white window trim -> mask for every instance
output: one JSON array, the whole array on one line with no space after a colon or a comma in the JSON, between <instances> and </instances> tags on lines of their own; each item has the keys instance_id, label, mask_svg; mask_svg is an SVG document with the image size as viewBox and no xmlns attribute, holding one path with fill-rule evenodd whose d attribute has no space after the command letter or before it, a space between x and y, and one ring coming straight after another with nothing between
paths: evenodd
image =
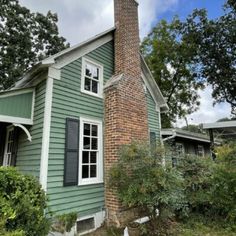
<instances>
[{"instance_id":1,"label":"white window trim","mask_svg":"<svg viewBox=\"0 0 236 236\"><path fill-rule=\"evenodd\" d=\"M89 95L101 98L103 98L103 67L102 65L95 62L91 60L84 57L83 56L82 60L81 81L81 92ZM95 66L99 68L99 73L98 88L98 92L97 94L86 90L84 89L85 79L85 68L86 62Z\"/></svg>"},{"instance_id":2,"label":"white window trim","mask_svg":"<svg viewBox=\"0 0 236 236\"><path fill-rule=\"evenodd\" d=\"M185 154L185 148L183 143L178 142L177 141L175 146L176 148L177 149L177 146L182 146L182 153L180 154L178 152L178 155L183 155ZM176 150L176 151L177 151L177 150Z\"/></svg>"},{"instance_id":3,"label":"white window trim","mask_svg":"<svg viewBox=\"0 0 236 236\"><path fill-rule=\"evenodd\" d=\"M204 147L203 145L198 145L197 148L197 156L204 157L205 156L205 152ZM200 156L199 153L199 147L202 148L202 153Z\"/></svg>"},{"instance_id":4,"label":"white window trim","mask_svg":"<svg viewBox=\"0 0 236 236\"><path fill-rule=\"evenodd\" d=\"M84 117L80 117L80 136L79 155L79 179L78 184L79 186L83 185L87 185L94 184L103 183L103 129L102 122L101 120L82 118ZM96 178L82 179L82 161L83 133L83 125L84 123L88 123L98 125L98 153L97 172L97 176Z\"/></svg>"},{"instance_id":5,"label":"white window trim","mask_svg":"<svg viewBox=\"0 0 236 236\"><path fill-rule=\"evenodd\" d=\"M9 166L11 165L6 165L6 157L8 144L8 140L10 131L13 131L14 130L14 126L10 125L11 126L7 126L7 128L5 140L4 154L3 161L3 166Z\"/></svg>"}]
</instances>

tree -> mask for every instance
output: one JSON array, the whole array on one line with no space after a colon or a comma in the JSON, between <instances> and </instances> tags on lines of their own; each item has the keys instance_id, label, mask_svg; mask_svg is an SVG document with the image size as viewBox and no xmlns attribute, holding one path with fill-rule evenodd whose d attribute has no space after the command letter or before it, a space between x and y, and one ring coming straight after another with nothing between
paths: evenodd
<instances>
[{"instance_id":1,"label":"tree","mask_svg":"<svg viewBox=\"0 0 236 236\"><path fill-rule=\"evenodd\" d=\"M162 123L163 127L171 127L171 122L175 121L177 117L182 118L191 113L197 110L200 104L197 90L203 88L202 78L198 72L198 65L196 55L197 50L196 45L189 40L185 41L182 34L181 28L182 24L178 18L174 18L172 22L168 23L164 20L160 21L157 26L153 28L151 33L146 37L142 43L141 49L148 64L158 85L167 101L170 111L162 117Z\"/></svg>"},{"instance_id":2,"label":"tree","mask_svg":"<svg viewBox=\"0 0 236 236\"><path fill-rule=\"evenodd\" d=\"M198 125L196 125L190 124L190 125L182 127L181 129L184 130L196 133L203 133L203 132Z\"/></svg>"},{"instance_id":3,"label":"tree","mask_svg":"<svg viewBox=\"0 0 236 236\"><path fill-rule=\"evenodd\" d=\"M212 86L213 90L212 96L214 100L214 104L217 103L226 102L230 104L232 108L232 114L236 107L236 30L236 2L233 0L228 0L224 7L224 15L214 20L209 20L207 17L207 12L204 10L195 10L187 19L183 26L183 32L185 41L191 40L197 45L199 58L201 65L200 67L202 76L206 79L207 83Z\"/></svg>"},{"instance_id":4,"label":"tree","mask_svg":"<svg viewBox=\"0 0 236 236\"><path fill-rule=\"evenodd\" d=\"M69 46L64 38L58 35L58 28L56 24L58 20L57 15L52 13L49 11L46 16L40 13L31 13L27 8L20 6L18 0L0 0L0 89L6 89L13 85L16 80L28 69L45 57L56 53L64 49Z\"/></svg>"}]
</instances>

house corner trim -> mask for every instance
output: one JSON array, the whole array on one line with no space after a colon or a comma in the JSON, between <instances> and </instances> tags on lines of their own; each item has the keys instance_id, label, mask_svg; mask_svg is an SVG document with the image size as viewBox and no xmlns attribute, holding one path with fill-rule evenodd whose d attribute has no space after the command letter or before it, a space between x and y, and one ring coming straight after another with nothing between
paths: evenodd
<instances>
[{"instance_id":1,"label":"house corner trim","mask_svg":"<svg viewBox=\"0 0 236 236\"><path fill-rule=\"evenodd\" d=\"M53 79L49 77L47 80L46 85L45 103L44 112L43 132L42 141L41 157L40 170L40 184L41 184L44 191L47 191L47 183L48 167L49 147L50 136L51 116L52 105L53 85Z\"/></svg>"}]
</instances>

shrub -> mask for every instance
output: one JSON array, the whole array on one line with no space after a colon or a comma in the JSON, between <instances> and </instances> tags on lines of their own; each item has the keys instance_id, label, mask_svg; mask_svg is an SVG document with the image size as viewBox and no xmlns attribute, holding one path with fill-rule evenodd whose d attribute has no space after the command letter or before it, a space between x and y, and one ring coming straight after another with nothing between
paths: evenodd
<instances>
[{"instance_id":1,"label":"shrub","mask_svg":"<svg viewBox=\"0 0 236 236\"><path fill-rule=\"evenodd\" d=\"M214 172L212 180L213 184L212 183L211 196L211 200L213 204L213 209L218 215L222 217L223 220L229 222L236 223L236 146L235 142L230 144L227 144L217 149L217 155L216 164L214 168Z\"/></svg>"},{"instance_id":2,"label":"shrub","mask_svg":"<svg viewBox=\"0 0 236 236\"><path fill-rule=\"evenodd\" d=\"M205 158L192 155L193 156L186 156L179 162L177 167L183 175L184 181L184 191L188 205L188 209L189 213L198 213L206 215L212 206L211 197L212 179L214 162L209 158Z\"/></svg>"},{"instance_id":3,"label":"shrub","mask_svg":"<svg viewBox=\"0 0 236 236\"><path fill-rule=\"evenodd\" d=\"M75 212L73 212L71 213L59 215L55 217L55 223L52 227L52 231L57 232L61 232L59 233L65 234L66 232L70 232L72 228L75 224L77 219L77 213Z\"/></svg>"},{"instance_id":4,"label":"shrub","mask_svg":"<svg viewBox=\"0 0 236 236\"><path fill-rule=\"evenodd\" d=\"M163 166L163 150L159 148L154 152L150 152L150 148L148 145L137 143L133 143L123 147L120 154L120 159L117 165L112 168L110 174L110 185L117 188L117 193L124 206L137 208L144 214L149 216L152 228L149 232L149 235L159 235L162 229L164 229L168 222L169 218L173 216L175 210L183 208L184 204L185 204L182 186L183 180L180 172L173 168L171 163L167 163ZM160 214L157 216L157 208Z\"/></svg>"},{"instance_id":5,"label":"shrub","mask_svg":"<svg viewBox=\"0 0 236 236\"><path fill-rule=\"evenodd\" d=\"M44 215L44 211L47 207L46 202L46 196L39 183L35 178L31 176L27 176L19 173L16 169L7 167L0 167L0 218L5 220L2 226L2 230L10 231L14 231L19 230L16 235L35 236L39 236L47 235L49 230L49 222Z\"/></svg>"}]
</instances>

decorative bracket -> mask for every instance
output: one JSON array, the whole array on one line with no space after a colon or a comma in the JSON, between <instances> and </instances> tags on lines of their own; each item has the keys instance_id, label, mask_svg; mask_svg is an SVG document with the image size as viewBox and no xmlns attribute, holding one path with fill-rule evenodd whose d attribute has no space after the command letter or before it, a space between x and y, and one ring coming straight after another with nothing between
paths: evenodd
<instances>
[{"instance_id":1,"label":"decorative bracket","mask_svg":"<svg viewBox=\"0 0 236 236\"><path fill-rule=\"evenodd\" d=\"M32 137L30 133L25 126L21 125L22 124L13 123L13 126L21 128L26 134L28 138L29 141L32 142Z\"/></svg>"}]
</instances>

